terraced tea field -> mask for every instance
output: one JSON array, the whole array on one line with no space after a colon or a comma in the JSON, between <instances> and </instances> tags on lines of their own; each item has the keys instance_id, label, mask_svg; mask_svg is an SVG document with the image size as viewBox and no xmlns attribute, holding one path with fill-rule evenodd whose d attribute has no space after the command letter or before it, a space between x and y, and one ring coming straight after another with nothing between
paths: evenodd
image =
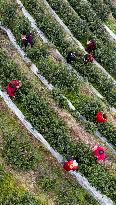
<instances>
[{"instance_id":1,"label":"terraced tea field","mask_svg":"<svg viewBox=\"0 0 116 205\"><path fill-rule=\"evenodd\" d=\"M116 201L116 90L116 8L114 2L106 0L98 0L96 1L86 0L11 0L0 0L0 88L0 205L71 205L95 205L99 204L106 205L114 205ZM97 47L93 53L94 61L88 64L84 64L82 56L78 56L77 60L69 65L66 60L67 53L72 50L83 55L86 53L85 49L87 40L92 39L96 40ZM63 168L63 164L68 155L80 157L81 161L78 171L74 171L66 172ZM17 79L21 81L22 87L18 89L14 98L10 98L6 92L6 86L12 79ZM93 147L98 144L104 146L107 156L104 161L98 162L93 155L92 151ZM25 50L22 45L21 40L21 35L24 31L32 33L34 42L32 48L28 46ZM97 123L95 119L95 114L99 111L103 111L107 113L109 120L105 123Z\"/></svg>"}]
</instances>

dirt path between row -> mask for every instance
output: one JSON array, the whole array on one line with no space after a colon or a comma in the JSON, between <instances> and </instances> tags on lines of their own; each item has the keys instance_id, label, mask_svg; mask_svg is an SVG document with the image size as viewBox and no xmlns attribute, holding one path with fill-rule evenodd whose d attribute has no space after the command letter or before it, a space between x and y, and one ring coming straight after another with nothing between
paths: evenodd
<instances>
[{"instance_id":1,"label":"dirt path between row","mask_svg":"<svg viewBox=\"0 0 116 205\"><path fill-rule=\"evenodd\" d=\"M54 106L53 108L58 115L65 123L69 129L70 133L70 136L77 141L81 140L84 144L88 145L90 148L91 149L97 144L104 144L102 143L101 142L101 141L91 134L87 132L86 131L82 125L79 124L81 123L77 123L77 121L73 118L71 114L67 113L67 111L63 110L61 110L57 107ZM114 171L113 172L115 175L116 167L116 161L114 156L113 155L108 158L110 159L105 159L105 161L103 162L99 162L101 163L106 167L109 172L110 172ZM108 148L104 145L106 149L106 152L108 149L110 148Z\"/></svg>"},{"instance_id":2,"label":"dirt path between row","mask_svg":"<svg viewBox=\"0 0 116 205\"><path fill-rule=\"evenodd\" d=\"M46 97L46 98L50 105L62 120L64 121L70 132L70 136L77 141L80 140L84 143L88 145L91 149L97 144L102 144L99 139L89 133L87 133L83 126L78 123L77 122L68 111L60 109L56 104L56 102L48 96L47 93L45 94L43 89L43 96ZM13 47L9 41L4 38L4 35L2 35L1 40L2 40L1 43L2 48L4 48L7 53L20 67L24 68L25 72L27 71L28 72L27 76L29 76L31 80L35 78L34 74L31 71L19 56L16 51ZM111 157L111 160L105 160L104 165L108 170L108 171L113 172L116 170L116 165L115 160L113 154ZM39 81L36 83L32 85L39 91L41 91L43 86L41 85L40 85ZM106 151L110 149L106 147ZM113 117L112 118L115 123L116 123Z\"/></svg>"},{"instance_id":3,"label":"dirt path between row","mask_svg":"<svg viewBox=\"0 0 116 205\"><path fill-rule=\"evenodd\" d=\"M116 0L112 0L112 4L115 8L116 6Z\"/></svg>"}]
</instances>

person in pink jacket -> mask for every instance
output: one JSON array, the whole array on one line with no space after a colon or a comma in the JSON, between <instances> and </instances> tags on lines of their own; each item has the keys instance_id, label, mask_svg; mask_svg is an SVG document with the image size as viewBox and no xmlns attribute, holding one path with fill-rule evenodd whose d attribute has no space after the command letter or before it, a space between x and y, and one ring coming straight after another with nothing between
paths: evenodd
<instances>
[{"instance_id":1,"label":"person in pink jacket","mask_svg":"<svg viewBox=\"0 0 116 205\"><path fill-rule=\"evenodd\" d=\"M106 154L104 148L104 147L97 145L93 148L92 152L93 150L93 154L97 159L98 161L102 161L106 158Z\"/></svg>"}]
</instances>

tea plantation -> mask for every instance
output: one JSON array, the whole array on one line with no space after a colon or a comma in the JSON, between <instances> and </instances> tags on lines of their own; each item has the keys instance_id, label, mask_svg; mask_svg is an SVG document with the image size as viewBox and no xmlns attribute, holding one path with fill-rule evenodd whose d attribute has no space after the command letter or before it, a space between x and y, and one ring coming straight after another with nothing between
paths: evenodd
<instances>
[{"instance_id":1,"label":"tea plantation","mask_svg":"<svg viewBox=\"0 0 116 205\"><path fill-rule=\"evenodd\" d=\"M116 9L114 1L104 0L27 0L0 0L0 205L96 205L100 204L107 205L115 205L116 201L116 98ZM63 163L69 156L78 156L81 160L78 171L72 172L66 172L63 168ZM96 48L92 53L95 60L86 64L83 60L87 41L93 38L96 42ZM106 158L103 162L98 162L92 152L92 148L98 144L105 147L106 154ZM21 86L16 92L14 97L8 97L6 90L8 83L15 79L21 81ZM21 40L23 32L32 33L33 39L33 45L25 48ZM105 123L98 123L95 118L96 113L100 111L107 113L109 120ZM68 52L75 51L78 55L77 59L69 65L66 61ZM106 27L111 30L106 30Z\"/></svg>"}]
</instances>

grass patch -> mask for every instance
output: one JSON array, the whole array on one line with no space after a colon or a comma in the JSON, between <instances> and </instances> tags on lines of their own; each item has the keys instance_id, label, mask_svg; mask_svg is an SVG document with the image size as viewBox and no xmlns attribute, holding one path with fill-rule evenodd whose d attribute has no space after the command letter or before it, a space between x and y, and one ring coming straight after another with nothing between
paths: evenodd
<instances>
[{"instance_id":1,"label":"grass patch","mask_svg":"<svg viewBox=\"0 0 116 205\"><path fill-rule=\"evenodd\" d=\"M31 143L33 147L35 147L35 150L41 158L39 156L38 168L37 166L36 172L37 180L36 178L37 184L37 185L41 193L40 195L43 194L54 200L54 204L63 205L65 204L68 205L70 201L70 205L78 205L76 204L85 205L89 205L89 204L93 205L97 205L100 203L98 203L90 196L88 194L85 190L80 187L76 181L71 178L68 174L63 171L52 157L37 141L31 140ZM6 200L8 201L8 205L11 204L15 205L14 204L16 203L17 205L21 204L28 205L28 200L34 205L36 205L36 203L32 197L26 193L22 188L21 190L21 194L19 194L15 188L14 190L14 184L16 183L10 181L9 177L11 178L11 176L7 175L8 180L4 181L1 177L1 171L0 174L0 196L3 196L0 199L3 204L3 205L7 205ZM16 136L23 132L23 136L27 137L29 141L30 137L27 132L15 118L6 108L6 107L0 98L0 102L6 111L6 113L4 116L4 109L0 110L0 135L1 135L3 139L2 141L3 143L6 136L2 133L5 132L10 135L12 132L16 132ZM12 165L9 160L6 164ZM19 138L20 143L22 143L22 138ZM67 195L63 198L63 193ZM37 192L37 196L39 196L38 190ZM4 121L4 126L1 127L3 123ZM73 199L69 197L74 196ZM13 166L14 169L17 166ZM41 205L41 203L37 203L39 205ZM3 184L5 186L2 186L2 182ZM9 201L13 201L12 203ZM44 203L42 203L42 205L44 205ZM19 160L20 162L20 159L16 159ZM3 146L3 144L0 145ZM21 166L20 169L22 169ZM6 154L7 156L7 151ZM24 174L26 173L25 171ZM12 192L13 189L14 191ZM16 184L15 187L16 188Z\"/></svg>"},{"instance_id":2,"label":"grass patch","mask_svg":"<svg viewBox=\"0 0 116 205\"><path fill-rule=\"evenodd\" d=\"M1 164L0 167L0 204L5 205L31 205L29 204L36 205L46 205L37 197L33 196L22 187L21 186L17 186L16 182L12 175L4 170L4 168Z\"/></svg>"},{"instance_id":3,"label":"grass patch","mask_svg":"<svg viewBox=\"0 0 116 205\"><path fill-rule=\"evenodd\" d=\"M115 198L115 192L110 190L114 190L114 186L112 182L114 182L114 177L109 174L101 165L96 163L96 161L88 147L83 144L79 142L74 141L70 138L68 130L63 121L58 118L57 116L46 101L33 88L29 89L27 94L27 90L25 91L24 87L26 86L24 80L23 84L22 89L21 91L23 95L21 95L20 99L19 97L15 99L15 101L20 107L26 117L27 121L28 120L32 123L33 127L37 129L44 137L50 144L53 147L60 153L66 155L64 156L70 155L75 156L78 154L82 159L81 165L80 168L81 173L85 175L91 182L91 184L95 186L99 189L105 194L113 199ZM17 66L17 72L19 72L19 79L21 79L21 75ZM101 175L104 179L104 180L101 187ZM7 70L5 65L4 76L6 76L5 73ZM25 81L28 83L28 87L30 86L29 81ZM96 178L96 173L100 174ZM109 184L106 188L105 184ZM12 63L12 70L13 68L13 61ZM13 71L14 75L17 73ZM8 60L7 58L7 62L8 64ZM9 69L10 71L10 66Z\"/></svg>"},{"instance_id":4,"label":"grass patch","mask_svg":"<svg viewBox=\"0 0 116 205\"><path fill-rule=\"evenodd\" d=\"M5 160L9 165L9 163L13 166L11 167L18 168L24 170L36 169L34 168L36 168L40 158L42 157L37 153L36 146L35 148L31 141L32 140L28 140L25 135L24 135L22 131L21 133L13 134L13 133L9 135L10 134L8 134L4 136L3 144L3 149L2 154Z\"/></svg>"},{"instance_id":5,"label":"grass patch","mask_svg":"<svg viewBox=\"0 0 116 205\"><path fill-rule=\"evenodd\" d=\"M110 19L109 19L105 22L108 27L116 34L116 21L115 23Z\"/></svg>"}]
</instances>

